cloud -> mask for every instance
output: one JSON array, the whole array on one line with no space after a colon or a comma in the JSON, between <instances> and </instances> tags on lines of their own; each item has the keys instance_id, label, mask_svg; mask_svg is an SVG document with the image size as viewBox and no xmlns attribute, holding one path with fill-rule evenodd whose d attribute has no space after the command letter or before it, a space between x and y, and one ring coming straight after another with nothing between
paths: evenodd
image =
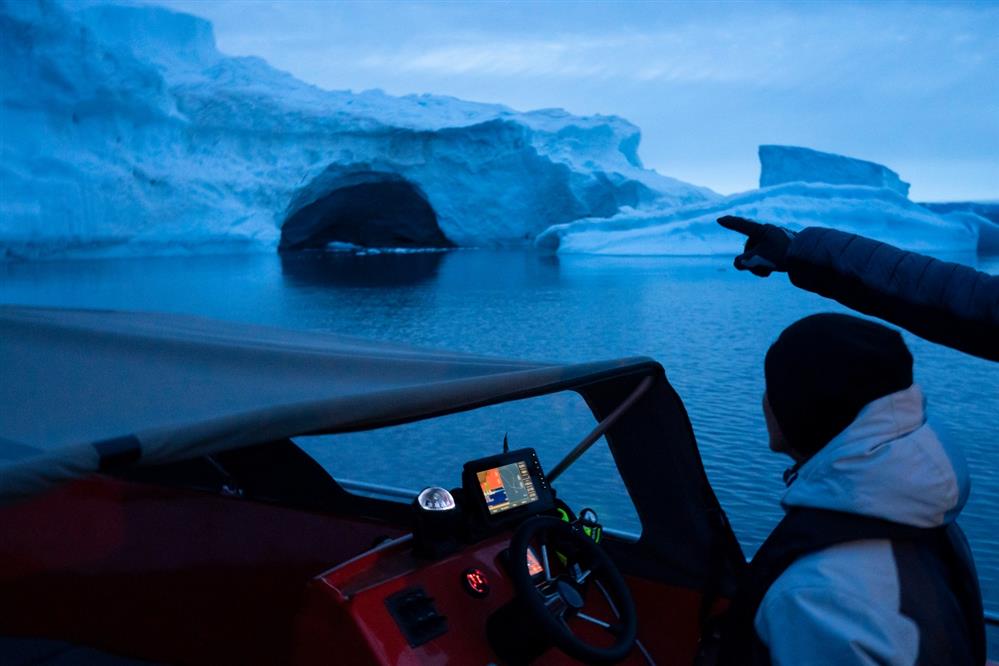
<instances>
[{"instance_id":1,"label":"cloud","mask_svg":"<svg viewBox=\"0 0 999 666\"><path fill-rule=\"evenodd\" d=\"M616 79L644 83L695 84L732 84L783 89L842 82L861 87L868 85L899 90L947 87L956 79L986 72L988 67L999 67L999 46L967 13L915 11L905 15L878 7L855 8L850 12L828 10L809 12L778 7L763 11L748 21L742 12L680 23L674 27L639 30L614 26L596 33L589 29L540 37L520 30L456 31L419 36L389 44L368 43L355 52L350 65L371 72L411 73L429 77L563 78L569 80ZM998 13L992 13L993 24L999 24Z\"/></svg>"},{"instance_id":2,"label":"cloud","mask_svg":"<svg viewBox=\"0 0 999 666\"><path fill-rule=\"evenodd\" d=\"M433 47L419 46L379 51L361 57L357 62L358 67L442 75L484 75L509 77L530 76L549 76L573 78L588 78L615 74L607 63L592 57L594 45L570 39L562 41L546 40L501 40L477 39L466 44Z\"/></svg>"},{"instance_id":3,"label":"cloud","mask_svg":"<svg viewBox=\"0 0 999 666\"><path fill-rule=\"evenodd\" d=\"M711 82L762 81L771 79L775 68L764 58L745 59L725 48L697 46L708 41L695 35L674 33L654 34L629 34L598 37L570 35L547 39L490 36L484 35L467 36L457 43L453 38L441 44L415 43L374 50L359 57L354 64L361 68L442 76L538 77L576 79L629 79L640 82Z\"/></svg>"}]
</instances>

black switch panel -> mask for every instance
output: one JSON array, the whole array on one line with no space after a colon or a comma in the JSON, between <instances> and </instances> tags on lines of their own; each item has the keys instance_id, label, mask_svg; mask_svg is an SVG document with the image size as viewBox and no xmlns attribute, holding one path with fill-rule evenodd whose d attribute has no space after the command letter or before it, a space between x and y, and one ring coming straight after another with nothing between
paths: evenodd
<instances>
[{"instance_id":1,"label":"black switch panel","mask_svg":"<svg viewBox=\"0 0 999 666\"><path fill-rule=\"evenodd\" d=\"M422 587L414 586L393 594L385 599L385 604L411 647L417 647L447 632L447 622L446 617L438 613L432 598L428 596Z\"/></svg>"}]
</instances>

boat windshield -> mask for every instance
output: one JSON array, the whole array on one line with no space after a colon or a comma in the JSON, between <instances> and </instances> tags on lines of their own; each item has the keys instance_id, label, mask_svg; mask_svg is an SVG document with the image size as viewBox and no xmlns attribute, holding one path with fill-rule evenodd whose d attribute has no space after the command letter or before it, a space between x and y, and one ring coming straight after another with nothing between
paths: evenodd
<instances>
[{"instance_id":1,"label":"boat windshield","mask_svg":"<svg viewBox=\"0 0 999 666\"><path fill-rule=\"evenodd\" d=\"M502 452L505 437L510 450L527 447L536 449L543 467L549 471L596 425L593 415L580 395L573 392L561 392L387 428L355 433L294 438L295 442L349 490L408 501L423 487L437 485L450 488L459 486L462 467L466 461ZM553 483L561 498L575 509L592 508L607 527L634 534L641 533L639 518L618 471L605 439L601 438Z\"/></svg>"}]
</instances>

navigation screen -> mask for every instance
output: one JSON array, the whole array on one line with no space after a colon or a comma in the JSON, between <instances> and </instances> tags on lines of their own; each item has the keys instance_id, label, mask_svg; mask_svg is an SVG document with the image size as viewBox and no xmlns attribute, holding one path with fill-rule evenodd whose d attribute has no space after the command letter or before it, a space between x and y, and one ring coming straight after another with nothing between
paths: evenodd
<instances>
[{"instance_id":1,"label":"navigation screen","mask_svg":"<svg viewBox=\"0 0 999 666\"><path fill-rule=\"evenodd\" d=\"M526 462L519 461L482 471L477 472L478 481L490 515L495 514L536 501L538 497Z\"/></svg>"}]
</instances>

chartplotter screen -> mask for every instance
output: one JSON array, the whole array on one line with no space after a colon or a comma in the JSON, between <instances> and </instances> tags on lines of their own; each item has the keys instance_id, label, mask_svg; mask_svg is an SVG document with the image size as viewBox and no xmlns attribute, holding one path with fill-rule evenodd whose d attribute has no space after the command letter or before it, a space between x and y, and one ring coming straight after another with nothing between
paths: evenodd
<instances>
[{"instance_id":1,"label":"chartplotter screen","mask_svg":"<svg viewBox=\"0 0 999 666\"><path fill-rule=\"evenodd\" d=\"M538 498L534 483L526 463L522 461L512 463L478 472L477 477L488 511L492 515L536 501Z\"/></svg>"}]
</instances>

